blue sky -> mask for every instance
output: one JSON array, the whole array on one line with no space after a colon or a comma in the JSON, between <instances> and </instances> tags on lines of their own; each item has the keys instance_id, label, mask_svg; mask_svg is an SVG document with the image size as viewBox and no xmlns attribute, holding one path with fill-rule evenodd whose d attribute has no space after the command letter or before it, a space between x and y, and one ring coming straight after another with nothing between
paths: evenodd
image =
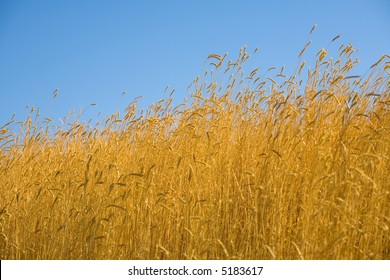
<instances>
[{"instance_id":1,"label":"blue sky","mask_svg":"<svg viewBox=\"0 0 390 280\"><path fill-rule=\"evenodd\" d=\"M41 107L41 117L49 117L55 120L64 116L73 109L85 108L92 103L98 104L88 109L88 116L95 116L100 112L104 116L123 110L136 96L144 96L139 103L141 109L165 97L163 92L167 85L175 89L176 102L180 103L187 94L186 89L193 79L202 72L208 54L229 52L229 58L235 59L241 47L246 46L250 50L261 49L251 63L252 68L265 68L273 66L286 66L287 72L294 70L299 52L305 44L310 30L315 23L317 27L311 38L312 42L307 58L309 63L317 51L329 45L330 40L338 34L343 35L337 44L329 46L335 50L342 43L350 43L359 50L358 54L361 64L354 74L363 74L381 55L390 53L390 1L244 1L110 1L0 0L0 125L7 123L16 112L16 120L24 120L27 114L26 105ZM59 95L53 103L52 96L54 89L59 89Z\"/></svg>"}]
</instances>

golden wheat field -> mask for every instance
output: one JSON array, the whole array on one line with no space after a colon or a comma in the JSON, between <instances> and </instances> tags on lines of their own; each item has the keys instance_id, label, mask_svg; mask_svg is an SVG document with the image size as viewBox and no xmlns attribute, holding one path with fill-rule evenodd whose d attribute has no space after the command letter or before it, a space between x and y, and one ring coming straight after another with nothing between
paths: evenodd
<instances>
[{"instance_id":1,"label":"golden wheat field","mask_svg":"<svg viewBox=\"0 0 390 280\"><path fill-rule=\"evenodd\" d=\"M331 58L323 48L309 66L301 61L304 50L299 55L299 62L293 76L285 76L283 68L255 69L245 72L245 64L252 55L244 47L236 60L228 61L228 56L213 54L208 57L210 67L190 85L187 100L176 106L173 93L142 112L133 101L123 114L115 113L100 123L84 122L71 115L66 118L64 125L56 125L33 110L24 122L11 121L0 129L0 259L311 259L390 259L390 253L390 79L390 56L384 55L362 77L349 74L358 61L351 45L340 45L337 58Z\"/></svg>"}]
</instances>

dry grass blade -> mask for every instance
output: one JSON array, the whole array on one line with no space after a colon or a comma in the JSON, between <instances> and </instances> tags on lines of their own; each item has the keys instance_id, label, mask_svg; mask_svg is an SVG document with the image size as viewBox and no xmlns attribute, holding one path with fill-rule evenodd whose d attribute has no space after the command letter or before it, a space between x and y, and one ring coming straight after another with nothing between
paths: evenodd
<instances>
[{"instance_id":1,"label":"dry grass blade","mask_svg":"<svg viewBox=\"0 0 390 280\"><path fill-rule=\"evenodd\" d=\"M298 57L300 58L306 50L309 45L310 45L312 41L310 40L305 46L299 54Z\"/></svg>"}]
</instances>

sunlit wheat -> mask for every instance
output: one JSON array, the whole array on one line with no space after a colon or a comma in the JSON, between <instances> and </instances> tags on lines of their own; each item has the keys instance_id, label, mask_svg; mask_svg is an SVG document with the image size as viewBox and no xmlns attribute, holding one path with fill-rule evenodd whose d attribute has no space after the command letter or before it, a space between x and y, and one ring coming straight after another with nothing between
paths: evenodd
<instances>
[{"instance_id":1,"label":"sunlit wheat","mask_svg":"<svg viewBox=\"0 0 390 280\"><path fill-rule=\"evenodd\" d=\"M142 112L137 109L137 101L132 102L123 114L116 113L95 125L83 122L72 114L63 118L63 124L56 126L48 117L41 122L35 110L22 124L13 120L0 128L0 259L390 259L389 229L390 213L390 125L389 56L384 56L364 75L356 75L351 71L357 63L352 45L340 47L339 57L333 58L322 48L317 54L317 61L308 60L298 64L297 71L289 75L287 69L247 69L248 54L244 47L235 61L227 61L227 56L209 55L211 66L191 84L186 102L177 105L173 93ZM299 55L301 57L309 45L310 40Z\"/></svg>"}]
</instances>

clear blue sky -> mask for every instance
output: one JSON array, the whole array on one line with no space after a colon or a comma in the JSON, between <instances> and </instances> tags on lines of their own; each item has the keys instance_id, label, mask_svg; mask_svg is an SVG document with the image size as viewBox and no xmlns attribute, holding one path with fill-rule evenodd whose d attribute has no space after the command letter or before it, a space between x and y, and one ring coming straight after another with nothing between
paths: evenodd
<instances>
[{"instance_id":1,"label":"clear blue sky","mask_svg":"<svg viewBox=\"0 0 390 280\"><path fill-rule=\"evenodd\" d=\"M314 53L327 46L334 36L343 34L337 46L342 43L352 43L354 47L359 49L358 55L361 62L360 74L384 54L390 54L390 1L369 0L365 1L212 1L133 1L17 0L0 0L0 126L8 121L15 112L17 120L24 120L26 115L25 105L40 107L42 116L56 119L65 116L73 107L76 111L94 102L98 106L87 109L90 115L98 114L107 115L123 110L133 98L140 95L145 96L139 103L142 108L165 97L163 91L167 85L176 89L176 97L178 104L187 95L186 88L196 76L200 74L208 55L212 53L224 54L228 52L231 59L236 58L240 48L246 45L250 51L259 46L260 51L251 63L252 67L286 66L287 71L293 70L297 62L297 56L306 42L310 29L317 23L317 28L312 37L313 42L310 48ZM55 89L59 89L59 95L53 104L52 95Z\"/></svg>"}]
</instances>

